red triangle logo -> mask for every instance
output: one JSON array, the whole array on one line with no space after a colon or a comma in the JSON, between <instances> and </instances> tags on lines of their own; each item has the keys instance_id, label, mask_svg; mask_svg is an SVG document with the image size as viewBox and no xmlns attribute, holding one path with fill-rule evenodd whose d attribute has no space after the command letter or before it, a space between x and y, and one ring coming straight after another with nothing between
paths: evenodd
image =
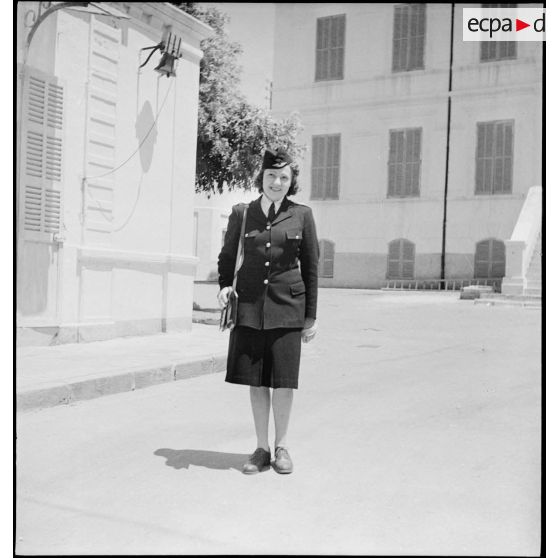
<instances>
[{"instance_id":1,"label":"red triangle logo","mask_svg":"<svg viewBox=\"0 0 558 558\"><path fill-rule=\"evenodd\" d=\"M519 31L524 29L531 26L531 25L521 20L516 18L516 31Z\"/></svg>"}]
</instances>

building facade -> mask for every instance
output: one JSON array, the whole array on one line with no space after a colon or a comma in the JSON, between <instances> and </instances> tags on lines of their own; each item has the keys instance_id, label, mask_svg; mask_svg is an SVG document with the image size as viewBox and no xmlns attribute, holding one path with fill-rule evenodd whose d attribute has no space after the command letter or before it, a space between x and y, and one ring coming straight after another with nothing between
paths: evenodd
<instances>
[{"instance_id":1,"label":"building facade","mask_svg":"<svg viewBox=\"0 0 558 558\"><path fill-rule=\"evenodd\" d=\"M321 245L320 282L321 286L379 288L393 281L451 279L459 280L482 279L499 285L506 269L506 240L510 238L530 187L541 185L542 149L542 42L484 43L462 41L462 9L480 4L458 4L453 15L453 38L452 42L452 4L336 3L276 3L273 78L273 114L280 118L299 111L305 131L300 139L309 148L302 166L300 199L314 208Z\"/></svg>"},{"instance_id":2,"label":"building facade","mask_svg":"<svg viewBox=\"0 0 558 558\"><path fill-rule=\"evenodd\" d=\"M111 337L190 329L192 318L193 281L198 260L193 254L193 207L200 51L200 41L212 34L208 26L168 4L107 2L81 9L58 9L36 26L44 11L58 3L22 2L17 4L18 56L17 281L17 323L19 344L50 344L107 339ZM170 38L180 39L180 56L174 77L153 71L161 55L155 56L141 69L151 50L144 50ZM35 33L28 46L29 32Z\"/></svg>"}]
</instances>

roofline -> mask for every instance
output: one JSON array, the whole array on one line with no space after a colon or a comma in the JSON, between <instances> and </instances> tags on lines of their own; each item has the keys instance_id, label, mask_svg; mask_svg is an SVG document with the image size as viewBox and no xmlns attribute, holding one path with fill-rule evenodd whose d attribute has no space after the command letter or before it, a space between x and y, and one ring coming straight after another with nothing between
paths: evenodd
<instances>
[{"instance_id":1,"label":"roofline","mask_svg":"<svg viewBox=\"0 0 558 558\"><path fill-rule=\"evenodd\" d=\"M154 11L161 13L163 17L169 18L172 20L177 20L178 23L187 27L198 40L204 40L214 35L214 30L208 25L173 5L166 2L145 2L144 4Z\"/></svg>"}]
</instances>

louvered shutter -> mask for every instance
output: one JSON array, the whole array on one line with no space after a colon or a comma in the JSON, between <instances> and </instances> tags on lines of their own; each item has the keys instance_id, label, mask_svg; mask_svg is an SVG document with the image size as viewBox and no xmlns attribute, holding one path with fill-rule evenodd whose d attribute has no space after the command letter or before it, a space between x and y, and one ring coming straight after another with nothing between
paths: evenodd
<instances>
[{"instance_id":1,"label":"louvered shutter","mask_svg":"<svg viewBox=\"0 0 558 558\"><path fill-rule=\"evenodd\" d=\"M407 6L394 6L393 46L392 71L400 71L405 69L406 65L406 56L407 48L404 28L407 20Z\"/></svg>"},{"instance_id":2,"label":"louvered shutter","mask_svg":"<svg viewBox=\"0 0 558 558\"><path fill-rule=\"evenodd\" d=\"M314 136L312 139L312 176L311 195L312 199L323 199L324 195L325 181L325 158L326 138L323 136Z\"/></svg>"},{"instance_id":3,"label":"louvered shutter","mask_svg":"<svg viewBox=\"0 0 558 558\"><path fill-rule=\"evenodd\" d=\"M494 121L494 122L477 123L477 145L475 179L475 194L496 194L511 193L512 189L513 145L513 121Z\"/></svg>"},{"instance_id":4,"label":"louvered shutter","mask_svg":"<svg viewBox=\"0 0 558 558\"><path fill-rule=\"evenodd\" d=\"M490 278L501 278L505 276L505 246L504 242L497 240L492 240L490 248L491 248L491 261Z\"/></svg>"},{"instance_id":5,"label":"louvered shutter","mask_svg":"<svg viewBox=\"0 0 558 558\"><path fill-rule=\"evenodd\" d=\"M478 123L477 126L477 143L476 160L475 183L475 193L480 194L485 193L487 189L486 184L487 182L485 178L485 162L486 140L486 124Z\"/></svg>"},{"instance_id":6,"label":"louvered shutter","mask_svg":"<svg viewBox=\"0 0 558 558\"><path fill-rule=\"evenodd\" d=\"M410 172L412 176L411 185L411 196L418 196L420 191L420 177L421 155L421 147L422 129L418 128L419 129L413 129L409 131L411 147L411 151L410 160L407 165L410 166Z\"/></svg>"},{"instance_id":7,"label":"louvered shutter","mask_svg":"<svg viewBox=\"0 0 558 558\"><path fill-rule=\"evenodd\" d=\"M397 197L418 196L420 191L420 168L421 146L422 129L416 128L417 129L395 130L390 130L388 168L388 197Z\"/></svg>"},{"instance_id":8,"label":"louvered shutter","mask_svg":"<svg viewBox=\"0 0 558 558\"><path fill-rule=\"evenodd\" d=\"M487 41L481 43L481 61L486 61L508 59L516 58L516 41ZM481 9L496 9L500 8L509 9L517 8L517 3L507 3L505 4L481 4Z\"/></svg>"},{"instance_id":9,"label":"louvered shutter","mask_svg":"<svg viewBox=\"0 0 558 558\"><path fill-rule=\"evenodd\" d=\"M477 245L475 255L475 278L501 278L505 276L505 242L495 239L489 239L479 242Z\"/></svg>"},{"instance_id":10,"label":"louvered shutter","mask_svg":"<svg viewBox=\"0 0 558 558\"><path fill-rule=\"evenodd\" d=\"M420 69L424 67L424 50L426 31L426 8L425 4L403 4L394 7L393 41L392 52L392 71L407 71L415 69Z\"/></svg>"},{"instance_id":11,"label":"louvered shutter","mask_svg":"<svg viewBox=\"0 0 558 558\"><path fill-rule=\"evenodd\" d=\"M487 41L483 41L481 44L481 61L488 61L497 59L497 42Z\"/></svg>"},{"instance_id":12,"label":"louvered shutter","mask_svg":"<svg viewBox=\"0 0 558 558\"><path fill-rule=\"evenodd\" d=\"M332 33L331 47L330 68L329 79L343 79L344 69L344 55L345 33L345 15L331 17Z\"/></svg>"},{"instance_id":13,"label":"louvered shutter","mask_svg":"<svg viewBox=\"0 0 558 558\"><path fill-rule=\"evenodd\" d=\"M503 132L504 140L504 147L503 151L504 155L503 184L503 192L508 193L512 193L512 179L513 157L513 144L514 140L513 125L513 121L503 122L504 134Z\"/></svg>"},{"instance_id":14,"label":"louvered shutter","mask_svg":"<svg viewBox=\"0 0 558 558\"><path fill-rule=\"evenodd\" d=\"M63 124L64 91L55 78L29 68L26 71L26 80L24 86L24 98L22 132L22 145L20 175L20 200L21 205L20 216L23 236L52 241L52 235L60 231L62 206L61 186L62 182Z\"/></svg>"},{"instance_id":15,"label":"louvered shutter","mask_svg":"<svg viewBox=\"0 0 558 558\"><path fill-rule=\"evenodd\" d=\"M513 41L498 42L500 49L501 58L510 59L515 59L517 56L517 43Z\"/></svg>"},{"instance_id":16,"label":"louvered shutter","mask_svg":"<svg viewBox=\"0 0 558 558\"><path fill-rule=\"evenodd\" d=\"M326 278L332 278L334 275L334 254L335 250L333 242L326 240L322 240L320 243L320 255L319 276Z\"/></svg>"},{"instance_id":17,"label":"louvered shutter","mask_svg":"<svg viewBox=\"0 0 558 558\"><path fill-rule=\"evenodd\" d=\"M413 243L404 239L398 239L389 243L388 248L388 262L387 279L414 279L415 247Z\"/></svg>"},{"instance_id":18,"label":"louvered shutter","mask_svg":"<svg viewBox=\"0 0 558 558\"><path fill-rule=\"evenodd\" d=\"M340 158L340 135L312 136L312 174L311 199L339 199Z\"/></svg>"},{"instance_id":19,"label":"louvered shutter","mask_svg":"<svg viewBox=\"0 0 558 558\"><path fill-rule=\"evenodd\" d=\"M400 240L396 240L389 243L388 250L388 260L387 279L396 279L400 278Z\"/></svg>"},{"instance_id":20,"label":"louvered shutter","mask_svg":"<svg viewBox=\"0 0 558 558\"><path fill-rule=\"evenodd\" d=\"M410 242L405 240L401 240L401 278L406 279L413 279L414 277L415 247L414 244Z\"/></svg>"},{"instance_id":21,"label":"louvered shutter","mask_svg":"<svg viewBox=\"0 0 558 558\"><path fill-rule=\"evenodd\" d=\"M396 174L395 170L397 150L397 132L390 131L389 140L388 170L388 196L396 196Z\"/></svg>"},{"instance_id":22,"label":"louvered shutter","mask_svg":"<svg viewBox=\"0 0 558 558\"><path fill-rule=\"evenodd\" d=\"M340 154L340 136L337 135L328 137L328 170L330 177L329 189L327 197L329 199L339 199L339 176Z\"/></svg>"},{"instance_id":23,"label":"louvered shutter","mask_svg":"<svg viewBox=\"0 0 558 558\"><path fill-rule=\"evenodd\" d=\"M316 44L316 60L315 81L337 79L343 79L344 67L345 23L346 19L344 13L343 15L322 17L317 19Z\"/></svg>"},{"instance_id":24,"label":"louvered shutter","mask_svg":"<svg viewBox=\"0 0 558 558\"><path fill-rule=\"evenodd\" d=\"M494 172L494 123L490 122L486 123L477 123L477 164L475 192L479 194L488 194L492 192L493 176Z\"/></svg>"},{"instance_id":25,"label":"louvered shutter","mask_svg":"<svg viewBox=\"0 0 558 558\"><path fill-rule=\"evenodd\" d=\"M390 130L390 140L389 159L388 164L389 168L388 177L388 196L400 196L402 193L404 156L405 132L401 130L399 131Z\"/></svg>"},{"instance_id":26,"label":"louvered shutter","mask_svg":"<svg viewBox=\"0 0 558 558\"><path fill-rule=\"evenodd\" d=\"M316 64L315 81L325 79L326 73L327 56L326 45L326 30L327 20L324 18L318 18L317 23L316 55Z\"/></svg>"},{"instance_id":27,"label":"louvered shutter","mask_svg":"<svg viewBox=\"0 0 558 558\"><path fill-rule=\"evenodd\" d=\"M502 123L496 123L494 127L494 168L493 189L493 193L503 193L504 163L504 128Z\"/></svg>"},{"instance_id":28,"label":"louvered shutter","mask_svg":"<svg viewBox=\"0 0 558 558\"><path fill-rule=\"evenodd\" d=\"M407 70L422 68L424 66L423 59L424 48L425 28L425 4L414 4L410 6L410 18L409 35L408 48L409 52Z\"/></svg>"},{"instance_id":29,"label":"louvered shutter","mask_svg":"<svg viewBox=\"0 0 558 558\"><path fill-rule=\"evenodd\" d=\"M474 278L489 278L490 256L490 242L491 241L488 240L477 243L475 254L475 261Z\"/></svg>"}]
</instances>

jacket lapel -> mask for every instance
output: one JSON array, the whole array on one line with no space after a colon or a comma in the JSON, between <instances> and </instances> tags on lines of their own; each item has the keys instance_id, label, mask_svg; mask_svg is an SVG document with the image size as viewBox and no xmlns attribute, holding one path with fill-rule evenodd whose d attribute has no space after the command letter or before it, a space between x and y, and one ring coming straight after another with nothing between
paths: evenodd
<instances>
[{"instance_id":1,"label":"jacket lapel","mask_svg":"<svg viewBox=\"0 0 558 558\"><path fill-rule=\"evenodd\" d=\"M261 223L265 224L267 221L266 217L263 212L261 208L261 196L249 203L248 214L251 220Z\"/></svg>"},{"instance_id":2,"label":"jacket lapel","mask_svg":"<svg viewBox=\"0 0 558 558\"><path fill-rule=\"evenodd\" d=\"M289 218L292 217L294 211L293 207L293 203L285 198L280 208L279 212L273 222L274 225Z\"/></svg>"}]
</instances>

